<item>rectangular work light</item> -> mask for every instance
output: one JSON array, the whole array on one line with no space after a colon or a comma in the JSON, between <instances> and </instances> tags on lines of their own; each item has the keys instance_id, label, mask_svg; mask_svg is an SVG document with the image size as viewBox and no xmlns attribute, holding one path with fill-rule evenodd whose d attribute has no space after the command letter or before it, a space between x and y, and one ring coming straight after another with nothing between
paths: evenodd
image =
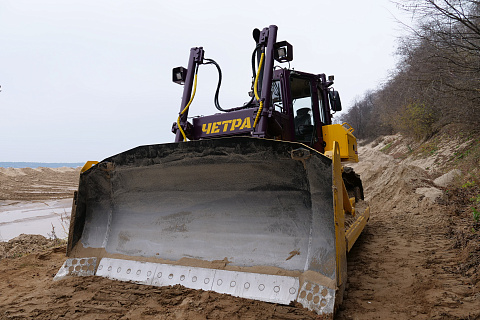
<instances>
[{"instance_id":1,"label":"rectangular work light","mask_svg":"<svg viewBox=\"0 0 480 320\"><path fill-rule=\"evenodd\" d=\"M275 60L279 62L285 62L292 61L293 59L293 46L286 41L280 41L282 42L277 42L275 45L274 56Z\"/></svg>"},{"instance_id":2,"label":"rectangular work light","mask_svg":"<svg viewBox=\"0 0 480 320\"><path fill-rule=\"evenodd\" d=\"M182 85L186 82L185 81L187 73L187 69L183 67L177 67L172 69L172 81L175 83Z\"/></svg>"}]
</instances>

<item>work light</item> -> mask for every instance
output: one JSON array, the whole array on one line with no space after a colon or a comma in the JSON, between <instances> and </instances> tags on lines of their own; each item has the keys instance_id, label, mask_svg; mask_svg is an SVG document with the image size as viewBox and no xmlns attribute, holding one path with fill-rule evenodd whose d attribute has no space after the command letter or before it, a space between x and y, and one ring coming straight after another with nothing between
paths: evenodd
<instances>
[{"instance_id":1,"label":"work light","mask_svg":"<svg viewBox=\"0 0 480 320\"><path fill-rule=\"evenodd\" d=\"M292 61L293 59L293 46L286 41L280 41L282 42L277 42L274 47L275 48L274 53L274 57L276 61L281 62L285 62Z\"/></svg>"},{"instance_id":2,"label":"work light","mask_svg":"<svg viewBox=\"0 0 480 320\"><path fill-rule=\"evenodd\" d=\"M183 67L177 67L172 69L172 81L175 83L182 85L186 82L185 81L187 73L187 69Z\"/></svg>"}]
</instances>

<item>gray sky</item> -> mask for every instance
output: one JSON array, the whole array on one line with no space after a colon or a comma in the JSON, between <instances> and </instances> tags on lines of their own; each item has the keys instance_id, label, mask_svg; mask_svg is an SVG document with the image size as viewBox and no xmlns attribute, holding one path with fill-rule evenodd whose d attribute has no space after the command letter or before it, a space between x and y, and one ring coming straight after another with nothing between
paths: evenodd
<instances>
[{"instance_id":1,"label":"gray sky","mask_svg":"<svg viewBox=\"0 0 480 320\"><path fill-rule=\"evenodd\" d=\"M340 92L344 108L349 106L367 90L376 88L394 67L396 38L403 32L394 17L401 15L389 0L297 1L223 1L81 0L0 0L0 127L0 161L77 162L102 159L140 145L172 142L171 124L177 119L183 87L171 82L171 68L178 66L187 66L190 47L203 46L207 56L221 65L223 76L220 103L225 108L239 106L248 100L251 78L250 57L255 45L251 35L253 29L275 24L279 27L278 40L287 40L294 46L294 60L290 66L303 72L335 74L335 88ZM212 66L200 66L197 93L189 115L211 114L217 112L212 102L217 82L216 69Z\"/></svg>"}]
</instances>

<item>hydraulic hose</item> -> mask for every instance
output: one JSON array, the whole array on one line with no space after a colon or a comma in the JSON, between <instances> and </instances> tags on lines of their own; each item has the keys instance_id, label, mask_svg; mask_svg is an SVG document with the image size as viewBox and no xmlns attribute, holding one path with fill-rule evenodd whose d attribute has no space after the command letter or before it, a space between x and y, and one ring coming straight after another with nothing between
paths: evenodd
<instances>
[{"instance_id":1,"label":"hydraulic hose","mask_svg":"<svg viewBox=\"0 0 480 320\"><path fill-rule=\"evenodd\" d=\"M222 79L222 74L220 66L212 59L203 59L209 62L205 63L208 64L214 64L217 69L219 77L214 99L214 103L216 108L220 111L225 112L229 112L243 109L247 108L251 105L255 98L255 96L251 96L253 97L245 104L241 107L237 107L229 109L222 109L219 103L219 93L221 85ZM253 77L254 77L258 76L256 71L255 60L255 56L257 52L261 47L262 46L257 45L252 54L252 71Z\"/></svg>"},{"instance_id":2,"label":"hydraulic hose","mask_svg":"<svg viewBox=\"0 0 480 320\"><path fill-rule=\"evenodd\" d=\"M221 108L219 101L219 93L221 85L222 79L222 74L220 66L212 59L204 59L209 62L205 64L213 64L217 69L219 77L215 94L214 99L214 103L216 108L220 111L225 112L229 112L247 108L251 105L254 99L259 100L258 87L258 81L263 62L264 57L264 53L262 53L257 72L255 70L255 55L257 51L262 47L258 45L252 53L252 72L255 77L254 88L254 95L248 103L241 107L226 109ZM197 82L198 68L198 64L195 71L193 92L191 97L185 108L181 111L177 120L177 125L183 137L183 141L187 141L186 135L183 129L180 124L180 119L183 114L187 111L193 101L196 92ZM255 128L259 118L260 113L263 109L263 103L264 102L260 101L260 108L255 120L253 128Z\"/></svg>"},{"instance_id":3,"label":"hydraulic hose","mask_svg":"<svg viewBox=\"0 0 480 320\"><path fill-rule=\"evenodd\" d=\"M252 73L254 80L258 75L256 69L256 63L255 63L257 51L261 49L261 45L257 45L255 49L252 54L251 65L252 63ZM252 101L255 97L255 94L252 98ZM259 69L260 71L260 67L259 65Z\"/></svg>"},{"instance_id":4,"label":"hydraulic hose","mask_svg":"<svg viewBox=\"0 0 480 320\"><path fill-rule=\"evenodd\" d=\"M246 108L252 103L253 99L253 98L247 103L243 106L241 107L237 107L229 109L222 109L219 103L219 93L221 85L222 79L222 74L220 66L212 59L204 59L209 62L205 63L208 64L214 64L217 69L219 77L217 86L214 98L214 103L216 108L220 111L225 112L229 112L238 110Z\"/></svg>"},{"instance_id":5,"label":"hydraulic hose","mask_svg":"<svg viewBox=\"0 0 480 320\"><path fill-rule=\"evenodd\" d=\"M204 59L209 62L205 63L208 64L213 64L217 68L218 74L219 75L218 82L214 98L214 102L215 106L219 111L226 112L232 111L233 110L224 109L220 107L219 100L219 92L222 80L222 74L220 66L212 59Z\"/></svg>"},{"instance_id":6,"label":"hydraulic hose","mask_svg":"<svg viewBox=\"0 0 480 320\"><path fill-rule=\"evenodd\" d=\"M177 120L177 125L183 137L183 141L186 141L187 139L186 135L180 123L180 119L182 115L186 112L193 101L196 92L197 82L198 67L197 65L195 72L194 78L194 82L193 91L191 97L189 101L183 110L181 111Z\"/></svg>"},{"instance_id":7,"label":"hydraulic hose","mask_svg":"<svg viewBox=\"0 0 480 320\"><path fill-rule=\"evenodd\" d=\"M255 129L257 124L259 120L260 115L263 109L263 101L261 100L260 99L258 92L258 81L261 69L263 64L264 56L265 55L262 51L262 53L258 69L255 79L254 84L254 93L256 100L260 102L260 106L258 111L253 125L253 129Z\"/></svg>"}]
</instances>

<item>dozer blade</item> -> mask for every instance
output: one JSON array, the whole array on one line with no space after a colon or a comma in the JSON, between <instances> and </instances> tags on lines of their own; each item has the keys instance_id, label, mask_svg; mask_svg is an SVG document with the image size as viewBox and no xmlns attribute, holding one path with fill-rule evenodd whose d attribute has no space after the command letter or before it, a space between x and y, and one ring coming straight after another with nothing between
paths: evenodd
<instances>
[{"instance_id":1,"label":"dozer blade","mask_svg":"<svg viewBox=\"0 0 480 320\"><path fill-rule=\"evenodd\" d=\"M337 251L332 173L333 167L331 159L302 144L245 137L228 138L144 146L138 147L106 159L82 174L73 207L66 262L57 275L57 279L67 275L97 275L115 279L160 286L179 284L196 289L211 290L236 296L284 304L296 301L320 314L332 315L339 289L337 256L345 255L345 248Z\"/></svg>"}]
</instances>

